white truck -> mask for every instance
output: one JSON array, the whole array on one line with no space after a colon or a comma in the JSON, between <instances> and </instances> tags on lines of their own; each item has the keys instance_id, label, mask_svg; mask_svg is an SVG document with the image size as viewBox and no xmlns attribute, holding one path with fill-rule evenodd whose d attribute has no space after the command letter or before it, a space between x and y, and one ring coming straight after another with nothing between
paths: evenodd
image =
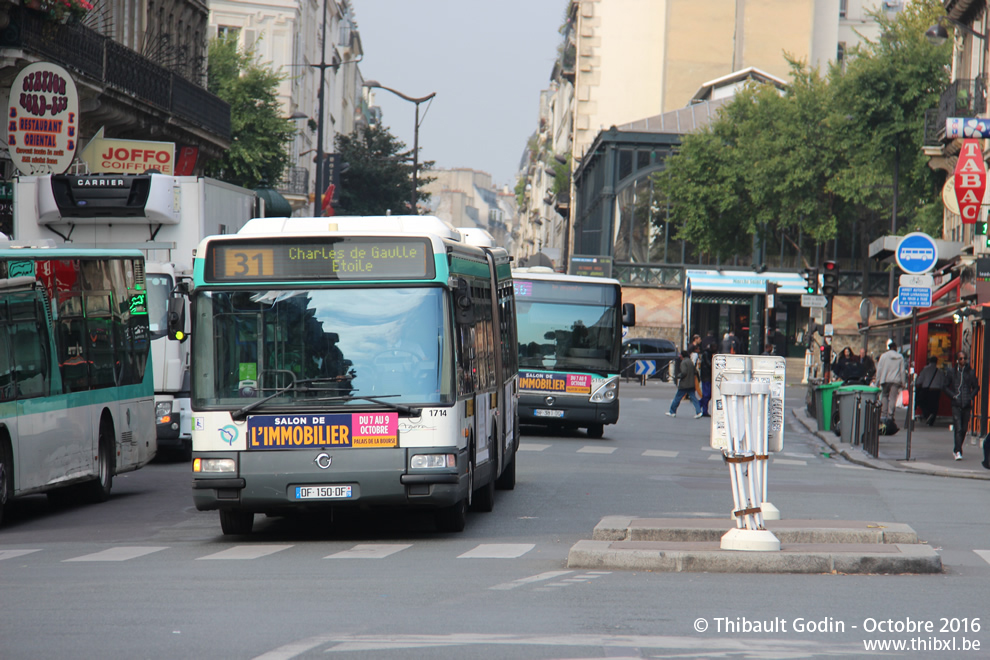
<instances>
[{"instance_id":1,"label":"white truck","mask_svg":"<svg viewBox=\"0 0 990 660\"><path fill-rule=\"evenodd\" d=\"M172 289L180 279L191 276L193 250L206 235L235 233L257 213L255 192L210 178L153 174L134 175L70 175L22 176L15 181L12 240L34 244L40 239L52 239L79 247L136 248L146 253L149 319L152 338L152 364L155 386L158 449L174 449L187 457L191 451L191 425L189 391L189 342L169 338L167 331L167 307Z\"/></svg>"}]
</instances>

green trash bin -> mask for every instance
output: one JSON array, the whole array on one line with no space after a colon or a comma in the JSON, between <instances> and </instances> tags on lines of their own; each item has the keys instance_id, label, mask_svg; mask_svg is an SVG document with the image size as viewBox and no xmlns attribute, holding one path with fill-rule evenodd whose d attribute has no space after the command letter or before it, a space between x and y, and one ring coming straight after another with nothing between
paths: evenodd
<instances>
[{"instance_id":1,"label":"green trash bin","mask_svg":"<svg viewBox=\"0 0 990 660\"><path fill-rule=\"evenodd\" d=\"M815 391L815 399L818 427L818 431L827 431L831 430L832 413L833 405L833 396L835 391L842 386L842 382L836 382L818 385Z\"/></svg>"},{"instance_id":2,"label":"green trash bin","mask_svg":"<svg viewBox=\"0 0 990 660\"><path fill-rule=\"evenodd\" d=\"M833 432L841 437L842 442L852 444L858 444L858 439L854 434L856 428L855 417L858 406L859 416L859 432L861 436L864 426L864 408L867 401L876 402L879 398L880 388L864 385L843 385L833 392L833 399L838 398L833 407L838 413L838 428L832 428Z\"/></svg>"}]
</instances>

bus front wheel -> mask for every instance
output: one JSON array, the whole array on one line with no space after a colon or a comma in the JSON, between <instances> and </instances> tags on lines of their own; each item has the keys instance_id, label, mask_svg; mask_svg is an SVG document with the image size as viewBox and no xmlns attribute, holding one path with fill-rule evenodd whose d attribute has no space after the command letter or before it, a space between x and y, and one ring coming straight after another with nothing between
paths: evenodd
<instances>
[{"instance_id":1,"label":"bus front wheel","mask_svg":"<svg viewBox=\"0 0 990 660\"><path fill-rule=\"evenodd\" d=\"M251 533L253 527L254 517L254 513L228 509L220 509L219 514L221 529L224 535L246 535Z\"/></svg>"},{"instance_id":2,"label":"bus front wheel","mask_svg":"<svg viewBox=\"0 0 990 660\"><path fill-rule=\"evenodd\" d=\"M463 499L451 506L440 509L435 513L435 523L439 532L460 532L464 530L466 523L466 516L468 505L467 499Z\"/></svg>"},{"instance_id":3,"label":"bus front wheel","mask_svg":"<svg viewBox=\"0 0 990 660\"><path fill-rule=\"evenodd\" d=\"M589 438L598 439L602 438L604 433L604 424L591 424L587 429L587 434Z\"/></svg>"}]
</instances>

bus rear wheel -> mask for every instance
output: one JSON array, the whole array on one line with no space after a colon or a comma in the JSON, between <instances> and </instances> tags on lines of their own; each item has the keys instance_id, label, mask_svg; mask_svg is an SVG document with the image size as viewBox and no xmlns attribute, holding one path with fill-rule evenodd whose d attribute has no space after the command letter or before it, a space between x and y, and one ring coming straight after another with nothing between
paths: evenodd
<instances>
[{"instance_id":1,"label":"bus rear wheel","mask_svg":"<svg viewBox=\"0 0 990 660\"><path fill-rule=\"evenodd\" d=\"M84 498L91 502L104 502L109 499L112 488L115 465L115 442L112 424L103 421L100 428L98 444L98 475L97 479L82 485Z\"/></svg>"},{"instance_id":2,"label":"bus rear wheel","mask_svg":"<svg viewBox=\"0 0 990 660\"><path fill-rule=\"evenodd\" d=\"M4 509L9 499L10 487L10 474L12 474L11 460L8 456L2 436L0 439L0 525L3 521Z\"/></svg>"},{"instance_id":3,"label":"bus rear wheel","mask_svg":"<svg viewBox=\"0 0 990 660\"><path fill-rule=\"evenodd\" d=\"M254 516L254 512L248 512L232 509L220 509L219 514L221 529L224 535L245 535L250 534L253 528Z\"/></svg>"}]
</instances>

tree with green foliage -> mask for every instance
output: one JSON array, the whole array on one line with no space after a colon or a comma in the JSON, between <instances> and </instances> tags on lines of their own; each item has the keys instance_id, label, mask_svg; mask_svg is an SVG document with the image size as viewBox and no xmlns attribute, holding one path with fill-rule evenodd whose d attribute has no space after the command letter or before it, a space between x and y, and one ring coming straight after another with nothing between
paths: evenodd
<instances>
[{"instance_id":1,"label":"tree with green foliage","mask_svg":"<svg viewBox=\"0 0 990 660\"><path fill-rule=\"evenodd\" d=\"M666 199L677 234L710 256L724 259L747 252L751 243L743 238L807 237L820 244L840 236L851 237L853 226L871 228L878 235L890 229L879 221L888 216L893 202L894 171L898 173L899 232L921 229L941 235L941 210L936 208L943 176L930 170L922 151L925 109L936 107L940 93L948 85L949 48L930 45L923 34L942 11L938 0L918 0L890 20L880 14L881 39L853 50L844 69L833 65L824 78L801 63L792 60L791 83L783 94L773 85L749 85L722 108L718 119L699 132L685 136L680 148L654 180Z\"/></svg>"},{"instance_id":2,"label":"tree with green foliage","mask_svg":"<svg viewBox=\"0 0 990 660\"><path fill-rule=\"evenodd\" d=\"M390 133L387 127L370 126L351 135L339 134L335 138L335 148L341 162L348 166L340 174L339 202L335 206L335 213L339 215L384 215L388 210L393 214L415 214L419 211L410 209L412 178L411 150L405 150L405 144ZM417 193L419 204L424 205L429 201L430 195L423 187L433 181L433 177L424 176L433 166L433 160L418 164Z\"/></svg>"},{"instance_id":3,"label":"tree with green foliage","mask_svg":"<svg viewBox=\"0 0 990 660\"><path fill-rule=\"evenodd\" d=\"M260 63L254 50L241 51L233 38L212 39L209 46L208 77L208 90L230 104L231 117L231 147L222 157L208 162L205 169L207 175L239 186L254 189L264 182L274 186L280 181L290 160L288 146L297 132L291 121L283 117L277 94L278 85L285 76L268 69Z\"/></svg>"}]
</instances>

